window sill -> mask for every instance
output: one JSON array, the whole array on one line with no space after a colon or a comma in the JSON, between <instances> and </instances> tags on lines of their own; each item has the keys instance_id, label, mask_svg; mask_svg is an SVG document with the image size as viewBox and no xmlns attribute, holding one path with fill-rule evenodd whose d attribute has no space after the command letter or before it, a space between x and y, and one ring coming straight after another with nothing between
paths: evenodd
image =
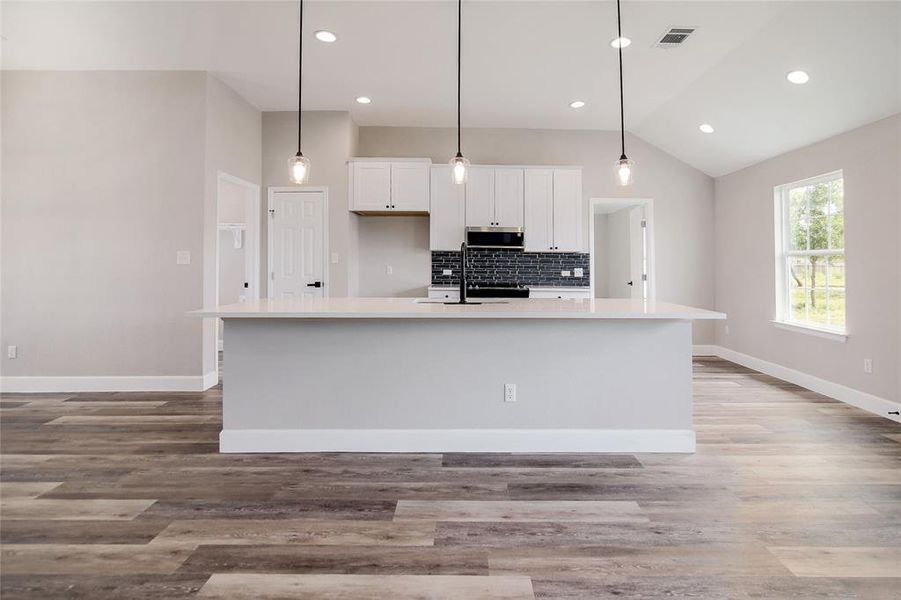
<instances>
[{"instance_id":1,"label":"window sill","mask_svg":"<svg viewBox=\"0 0 901 600\"><path fill-rule=\"evenodd\" d=\"M776 328L792 331L844 343L848 337L847 333L823 328L791 322L775 320L771 321Z\"/></svg>"}]
</instances>

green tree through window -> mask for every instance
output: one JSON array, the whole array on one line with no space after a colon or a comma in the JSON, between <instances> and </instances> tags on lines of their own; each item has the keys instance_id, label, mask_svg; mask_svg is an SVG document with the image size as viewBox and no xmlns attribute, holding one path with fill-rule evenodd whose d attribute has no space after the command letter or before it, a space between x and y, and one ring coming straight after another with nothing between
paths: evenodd
<instances>
[{"instance_id":1,"label":"green tree through window","mask_svg":"<svg viewBox=\"0 0 901 600\"><path fill-rule=\"evenodd\" d=\"M840 172L805 182L780 187L782 221L784 294L782 300L782 318L788 321L843 331L845 327L845 290L843 181Z\"/></svg>"}]
</instances>

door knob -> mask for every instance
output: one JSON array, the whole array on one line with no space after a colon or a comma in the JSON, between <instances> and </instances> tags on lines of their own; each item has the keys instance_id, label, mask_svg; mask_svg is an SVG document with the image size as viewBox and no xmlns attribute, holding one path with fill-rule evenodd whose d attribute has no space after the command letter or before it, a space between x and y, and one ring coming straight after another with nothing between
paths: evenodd
<instances>
[{"instance_id":1,"label":"door knob","mask_svg":"<svg viewBox=\"0 0 901 600\"><path fill-rule=\"evenodd\" d=\"M305 284L307 285L307 287L321 288L322 286L322 282L320 281L315 281L315 282L309 284Z\"/></svg>"},{"instance_id":2,"label":"door knob","mask_svg":"<svg viewBox=\"0 0 901 600\"><path fill-rule=\"evenodd\" d=\"M633 281L629 281L628 280L627 285L632 286L633 286Z\"/></svg>"}]
</instances>

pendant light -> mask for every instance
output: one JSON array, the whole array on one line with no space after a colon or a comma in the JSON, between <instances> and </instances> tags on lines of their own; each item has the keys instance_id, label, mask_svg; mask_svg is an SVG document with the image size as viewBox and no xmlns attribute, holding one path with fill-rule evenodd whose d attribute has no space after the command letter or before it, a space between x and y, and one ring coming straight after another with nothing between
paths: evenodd
<instances>
[{"instance_id":1,"label":"pendant light","mask_svg":"<svg viewBox=\"0 0 901 600\"><path fill-rule=\"evenodd\" d=\"M460 91L461 83L461 31L462 9L462 0L458 0L457 62L457 152L454 158L451 159L449 163L452 169L452 176L454 184L465 184L468 178L470 161L464 157L461 151L461 110L460 103L461 95Z\"/></svg>"},{"instance_id":2,"label":"pendant light","mask_svg":"<svg viewBox=\"0 0 901 600\"><path fill-rule=\"evenodd\" d=\"M627 157L625 152L624 129L624 104L623 81L623 73L622 58L623 44L618 45L619 71L620 111L621 123L621 155L615 166L616 183L620 186L629 186L633 181L633 176L635 163ZM617 39L623 40L621 25L620 0L617 0Z\"/></svg>"},{"instance_id":3,"label":"pendant light","mask_svg":"<svg viewBox=\"0 0 901 600\"><path fill-rule=\"evenodd\" d=\"M308 158L304 157L301 150L302 128L302 114L301 110L302 92L302 65L303 7L304 1L300 0L299 5L299 46L298 93L298 147L296 155L292 157L288 160L290 178L296 185L303 185L308 181L310 172L310 162Z\"/></svg>"}]
</instances>

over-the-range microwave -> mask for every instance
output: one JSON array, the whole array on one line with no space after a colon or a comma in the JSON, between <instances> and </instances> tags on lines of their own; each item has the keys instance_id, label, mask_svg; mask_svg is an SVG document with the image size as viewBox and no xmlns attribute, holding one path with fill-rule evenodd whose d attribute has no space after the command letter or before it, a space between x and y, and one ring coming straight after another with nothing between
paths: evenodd
<instances>
[{"instance_id":1,"label":"over-the-range microwave","mask_svg":"<svg viewBox=\"0 0 901 600\"><path fill-rule=\"evenodd\" d=\"M466 227L466 238L467 246L471 248L491 248L524 249L524 232L522 227Z\"/></svg>"}]
</instances>

